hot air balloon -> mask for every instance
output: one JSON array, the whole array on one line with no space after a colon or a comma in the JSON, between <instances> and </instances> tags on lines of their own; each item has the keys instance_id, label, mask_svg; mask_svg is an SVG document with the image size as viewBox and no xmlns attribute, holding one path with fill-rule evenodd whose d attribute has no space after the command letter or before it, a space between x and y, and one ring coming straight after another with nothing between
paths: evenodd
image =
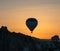
<instances>
[{"instance_id":1,"label":"hot air balloon","mask_svg":"<svg viewBox=\"0 0 60 51\"><path fill-rule=\"evenodd\" d=\"M34 18L28 18L26 21L26 25L29 29L31 32L32 33L34 29L35 29L38 24L38 21Z\"/></svg>"}]
</instances>

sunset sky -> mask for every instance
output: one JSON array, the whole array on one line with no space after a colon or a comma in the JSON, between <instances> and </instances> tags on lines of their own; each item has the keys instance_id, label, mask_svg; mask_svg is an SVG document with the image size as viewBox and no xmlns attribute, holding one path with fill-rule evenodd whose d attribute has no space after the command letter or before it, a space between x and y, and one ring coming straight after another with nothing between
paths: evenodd
<instances>
[{"instance_id":1,"label":"sunset sky","mask_svg":"<svg viewBox=\"0 0 60 51\"><path fill-rule=\"evenodd\" d=\"M13 31L18 32L24 33L24 34L32 36L39 38L41 38L45 39L50 38L56 34L60 36L60 0L0 0L0 28L3 24L3 26L7 26L9 30L13 32ZM38 21L38 25L35 29L31 35L31 33L29 29L27 28L25 23L26 19L31 18L29 17L34 18L36 18Z\"/></svg>"}]
</instances>

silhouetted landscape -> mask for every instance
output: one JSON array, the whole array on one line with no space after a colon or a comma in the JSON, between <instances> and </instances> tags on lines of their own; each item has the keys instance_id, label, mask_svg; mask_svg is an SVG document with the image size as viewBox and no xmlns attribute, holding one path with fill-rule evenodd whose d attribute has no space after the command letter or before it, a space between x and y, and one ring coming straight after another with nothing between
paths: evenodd
<instances>
[{"instance_id":1,"label":"silhouetted landscape","mask_svg":"<svg viewBox=\"0 0 60 51\"><path fill-rule=\"evenodd\" d=\"M32 37L31 37L27 35L21 34L23 33L10 32L6 26L2 26L0 29L0 51L60 51L60 43L59 36L58 35L54 35L54 36L50 38L52 39L47 39L43 40L45 39L40 39Z\"/></svg>"}]
</instances>

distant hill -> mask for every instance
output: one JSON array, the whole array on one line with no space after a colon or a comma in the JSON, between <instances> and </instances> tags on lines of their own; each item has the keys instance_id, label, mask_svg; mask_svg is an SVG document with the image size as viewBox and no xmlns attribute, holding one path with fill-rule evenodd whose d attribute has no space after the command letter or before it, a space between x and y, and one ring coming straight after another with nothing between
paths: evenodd
<instances>
[{"instance_id":1,"label":"distant hill","mask_svg":"<svg viewBox=\"0 0 60 51\"><path fill-rule=\"evenodd\" d=\"M49 40L45 40L39 39L25 35L21 33L11 32L8 30L6 26L2 26L0 29L0 51L56 51L54 50L58 51L56 50L60 51L60 44L59 37L56 35Z\"/></svg>"}]
</instances>

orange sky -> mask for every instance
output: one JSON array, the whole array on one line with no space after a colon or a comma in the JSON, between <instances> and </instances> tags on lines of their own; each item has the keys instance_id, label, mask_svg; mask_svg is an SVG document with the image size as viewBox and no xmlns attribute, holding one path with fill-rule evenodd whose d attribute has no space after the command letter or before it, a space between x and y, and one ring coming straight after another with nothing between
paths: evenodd
<instances>
[{"instance_id":1,"label":"orange sky","mask_svg":"<svg viewBox=\"0 0 60 51\"><path fill-rule=\"evenodd\" d=\"M44 39L49 38L50 38L56 34L58 34L60 37L60 0L9 0L11 1L7 0L0 0L0 28L2 25L6 25L10 31L21 32L28 35L37 37L38 38L46 38ZM25 23L26 19L31 18L29 17L33 17L37 19L38 21L38 25L32 34L31 34L29 29L26 27Z\"/></svg>"}]
</instances>

